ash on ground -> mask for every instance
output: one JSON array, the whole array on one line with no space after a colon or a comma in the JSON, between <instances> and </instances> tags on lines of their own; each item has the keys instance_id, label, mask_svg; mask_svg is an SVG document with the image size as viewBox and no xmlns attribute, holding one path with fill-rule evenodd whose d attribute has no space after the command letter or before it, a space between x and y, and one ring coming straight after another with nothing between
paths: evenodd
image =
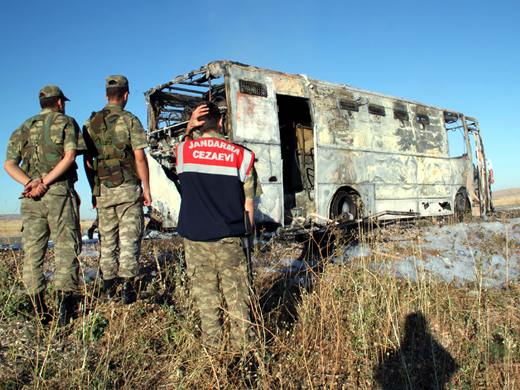
<instances>
[{"instance_id":1,"label":"ash on ground","mask_svg":"<svg viewBox=\"0 0 520 390\"><path fill-rule=\"evenodd\" d=\"M382 273L388 273L413 282L428 280L444 281L459 286L475 282L484 288L501 287L518 281L520 273L520 217L505 221L460 223L456 224L406 227L394 226L383 228L379 233L381 241L370 245L360 244L347 248L344 255L332 261L345 264L354 258L365 257L370 260L370 268Z\"/></svg>"},{"instance_id":2,"label":"ash on ground","mask_svg":"<svg viewBox=\"0 0 520 390\"><path fill-rule=\"evenodd\" d=\"M448 224L420 223L424 226L397 223L376 230L364 240L337 246L335 255L326 259L327 262L349 266L362 266L354 259L364 259L363 266L368 266L371 270L415 282L428 280L443 281L459 286L475 282L485 288L502 287L511 283L518 283L520 275L520 218L504 219L500 221ZM293 242L279 241L276 236L266 235L257 239L255 243L256 249L253 264L256 276L272 278L282 275L287 278L294 278L296 284L301 285L313 280L307 277L316 273L317 260L302 259L302 244ZM83 235L82 251L79 257L81 266L80 275L85 283L90 283L99 277L99 243L97 234L91 239ZM162 248L164 243L170 242L180 244L179 238L176 233L166 233L150 230L143 237L147 243L144 248L153 247ZM159 258L163 262L163 256L155 250L151 252L147 248L148 253L142 253L141 263L148 261L154 265ZM21 248L19 241L1 245L2 252L18 252ZM52 280L53 270L51 264L45 273L47 279ZM178 261L178 255L170 255L167 261ZM50 240L49 249L53 249L53 244ZM142 264L145 269L148 265Z\"/></svg>"}]
</instances>

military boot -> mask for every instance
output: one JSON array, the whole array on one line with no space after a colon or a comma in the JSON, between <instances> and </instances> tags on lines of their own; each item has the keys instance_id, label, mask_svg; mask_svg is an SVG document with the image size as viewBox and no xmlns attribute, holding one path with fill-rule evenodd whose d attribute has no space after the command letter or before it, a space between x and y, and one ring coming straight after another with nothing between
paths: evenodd
<instances>
[{"instance_id":1,"label":"military boot","mask_svg":"<svg viewBox=\"0 0 520 390\"><path fill-rule=\"evenodd\" d=\"M59 311L58 326L65 326L69 324L73 318L76 308L76 299L72 292L58 292L59 306Z\"/></svg>"},{"instance_id":2,"label":"military boot","mask_svg":"<svg viewBox=\"0 0 520 390\"><path fill-rule=\"evenodd\" d=\"M48 310L47 306L44 299L44 291L38 292L38 294L31 296L31 300L34 306L36 317L41 323L43 325L47 325L51 321L52 317Z\"/></svg>"},{"instance_id":3,"label":"military boot","mask_svg":"<svg viewBox=\"0 0 520 390\"><path fill-rule=\"evenodd\" d=\"M137 298L137 293L135 289L134 282L133 278L127 278L129 279L124 279L124 281L122 291L122 300L123 304L130 304L135 302Z\"/></svg>"},{"instance_id":4,"label":"military boot","mask_svg":"<svg viewBox=\"0 0 520 390\"><path fill-rule=\"evenodd\" d=\"M118 281L117 277L115 277L107 280L103 280L103 290L107 298L110 300L114 299L116 295Z\"/></svg>"}]
</instances>

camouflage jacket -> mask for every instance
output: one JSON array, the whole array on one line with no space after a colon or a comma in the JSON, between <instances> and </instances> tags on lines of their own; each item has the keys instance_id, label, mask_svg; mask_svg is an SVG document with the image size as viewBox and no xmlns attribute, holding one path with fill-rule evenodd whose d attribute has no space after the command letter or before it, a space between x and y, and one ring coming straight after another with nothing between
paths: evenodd
<instances>
[{"instance_id":1,"label":"camouflage jacket","mask_svg":"<svg viewBox=\"0 0 520 390\"><path fill-rule=\"evenodd\" d=\"M6 159L21 164L21 168L30 178L43 178L60 162L66 151L75 150L79 155L86 149L83 137L75 120L67 115L44 108L40 113L28 119L17 129L12 134L8 143ZM65 194L77 179L77 167L75 163L66 173L50 186L49 193L54 194Z\"/></svg>"},{"instance_id":2,"label":"camouflage jacket","mask_svg":"<svg viewBox=\"0 0 520 390\"><path fill-rule=\"evenodd\" d=\"M125 182L135 183L139 182L135 166L134 150L143 149L148 146L143 127L139 119L130 112L123 110L121 106L113 104L107 104L101 111L93 113L84 126L84 135L87 148L87 154L93 159L95 175L93 194L98 196L100 183L110 187L116 187Z\"/></svg>"}]
</instances>

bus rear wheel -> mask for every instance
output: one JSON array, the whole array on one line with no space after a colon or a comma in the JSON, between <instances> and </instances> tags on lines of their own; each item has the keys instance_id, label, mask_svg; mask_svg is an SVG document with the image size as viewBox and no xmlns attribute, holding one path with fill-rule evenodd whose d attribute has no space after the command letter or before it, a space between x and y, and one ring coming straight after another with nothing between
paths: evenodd
<instances>
[{"instance_id":1,"label":"bus rear wheel","mask_svg":"<svg viewBox=\"0 0 520 390\"><path fill-rule=\"evenodd\" d=\"M361 201L359 195L355 193L349 191L345 189L340 189L336 194L333 199L331 206L330 215L331 219L339 219L349 221L358 219L360 216Z\"/></svg>"},{"instance_id":2,"label":"bus rear wheel","mask_svg":"<svg viewBox=\"0 0 520 390\"><path fill-rule=\"evenodd\" d=\"M465 190L461 190L456 194L455 201L455 209L454 213L455 215L455 219L459 222L463 222L465 217L469 216L471 212L471 208L469 200L467 194Z\"/></svg>"}]
</instances>

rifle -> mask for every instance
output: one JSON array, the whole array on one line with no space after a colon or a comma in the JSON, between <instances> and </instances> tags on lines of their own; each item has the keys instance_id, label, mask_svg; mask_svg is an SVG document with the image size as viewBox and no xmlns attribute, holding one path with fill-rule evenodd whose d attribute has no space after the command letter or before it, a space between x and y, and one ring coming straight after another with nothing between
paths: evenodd
<instances>
[{"instance_id":1,"label":"rifle","mask_svg":"<svg viewBox=\"0 0 520 390\"><path fill-rule=\"evenodd\" d=\"M241 238L243 247L246 255L247 269L249 284L252 289L253 283L252 258L252 232L253 234L252 228L249 217L249 214L246 210L244 213L244 222L246 231L245 236Z\"/></svg>"}]
</instances>

